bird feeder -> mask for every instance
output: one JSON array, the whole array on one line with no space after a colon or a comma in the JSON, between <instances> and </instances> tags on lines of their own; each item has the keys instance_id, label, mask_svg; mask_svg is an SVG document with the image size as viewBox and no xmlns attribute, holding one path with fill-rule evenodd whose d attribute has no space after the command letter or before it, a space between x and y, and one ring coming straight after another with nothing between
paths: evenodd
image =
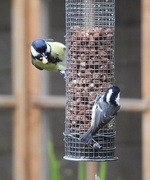
<instances>
[{"instance_id":1,"label":"bird feeder","mask_svg":"<svg viewBox=\"0 0 150 180\"><path fill-rule=\"evenodd\" d=\"M114 82L114 67L115 23L115 0L66 0L66 36L67 58L66 83L66 107L65 130L64 134L65 148L65 154L64 159L68 160L83 161L103 161L116 160L115 153L115 137L116 133L115 128L115 120L113 120L99 131L93 138L92 143L88 145L80 141L80 137L90 128L92 108L97 93L104 93Z\"/></svg>"}]
</instances>

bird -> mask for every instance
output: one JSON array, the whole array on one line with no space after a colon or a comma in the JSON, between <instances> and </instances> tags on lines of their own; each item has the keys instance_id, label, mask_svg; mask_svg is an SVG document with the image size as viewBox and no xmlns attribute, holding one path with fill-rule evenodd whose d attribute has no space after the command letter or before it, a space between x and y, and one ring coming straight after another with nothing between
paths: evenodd
<instances>
[{"instance_id":1,"label":"bird","mask_svg":"<svg viewBox=\"0 0 150 180\"><path fill-rule=\"evenodd\" d=\"M59 72L65 75L66 67L66 46L63 44L59 42L56 42L51 39L46 39L48 40L42 39L35 39L31 44L31 55L32 63L37 69L42 70L44 69L45 70L53 72Z\"/></svg>"},{"instance_id":2,"label":"bird","mask_svg":"<svg viewBox=\"0 0 150 180\"><path fill-rule=\"evenodd\" d=\"M97 95L94 101L94 104L92 108L91 122L91 126L90 127L80 138L81 142L84 142L89 145L91 144L93 136L98 132L98 130L102 128L115 117L120 109L120 101L119 103L120 97L120 91L119 87L115 86L110 86L112 87L108 88L104 94L105 95L97 94Z\"/></svg>"}]
</instances>

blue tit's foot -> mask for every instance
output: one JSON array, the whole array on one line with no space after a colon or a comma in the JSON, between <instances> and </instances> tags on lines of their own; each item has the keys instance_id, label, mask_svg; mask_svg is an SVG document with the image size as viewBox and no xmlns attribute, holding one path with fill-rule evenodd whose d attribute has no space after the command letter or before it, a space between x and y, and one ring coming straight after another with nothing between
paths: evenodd
<instances>
[{"instance_id":1,"label":"blue tit's foot","mask_svg":"<svg viewBox=\"0 0 150 180\"><path fill-rule=\"evenodd\" d=\"M66 78L66 71L64 70L60 70L60 73L64 75L64 78Z\"/></svg>"}]
</instances>

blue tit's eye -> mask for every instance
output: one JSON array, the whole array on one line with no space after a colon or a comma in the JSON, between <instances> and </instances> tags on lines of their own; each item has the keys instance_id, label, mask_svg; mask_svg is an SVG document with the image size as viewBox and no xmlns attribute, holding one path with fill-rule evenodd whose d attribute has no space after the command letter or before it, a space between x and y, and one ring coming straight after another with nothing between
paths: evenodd
<instances>
[{"instance_id":1,"label":"blue tit's eye","mask_svg":"<svg viewBox=\"0 0 150 180\"><path fill-rule=\"evenodd\" d=\"M31 53L33 57L37 57L40 56L40 52L39 54L31 45Z\"/></svg>"}]
</instances>

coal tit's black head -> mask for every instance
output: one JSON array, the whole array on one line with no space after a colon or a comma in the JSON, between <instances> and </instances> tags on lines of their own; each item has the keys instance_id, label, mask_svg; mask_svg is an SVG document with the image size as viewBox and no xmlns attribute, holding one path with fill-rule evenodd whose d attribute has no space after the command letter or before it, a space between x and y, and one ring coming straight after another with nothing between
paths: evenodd
<instances>
[{"instance_id":1,"label":"coal tit's black head","mask_svg":"<svg viewBox=\"0 0 150 180\"><path fill-rule=\"evenodd\" d=\"M109 88L108 88L105 94L104 95L103 100L106 102L115 106L119 106L120 94L120 90L117 86L113 86Z\"/></svg>"},{"instance_id":2,"label":"coal tit's black head","mask_svg":"<svg viewBox=\"0 0 150 180\"><path fill-rule=\"evenodd\" d=\"M50 57L51 49L51 47L42 39L36 39L36 40L32 42L31 47L31 53L32 57L38 59L38 60L42 60L43 57L48 58Z\"/></svg>"}]
</instances>

